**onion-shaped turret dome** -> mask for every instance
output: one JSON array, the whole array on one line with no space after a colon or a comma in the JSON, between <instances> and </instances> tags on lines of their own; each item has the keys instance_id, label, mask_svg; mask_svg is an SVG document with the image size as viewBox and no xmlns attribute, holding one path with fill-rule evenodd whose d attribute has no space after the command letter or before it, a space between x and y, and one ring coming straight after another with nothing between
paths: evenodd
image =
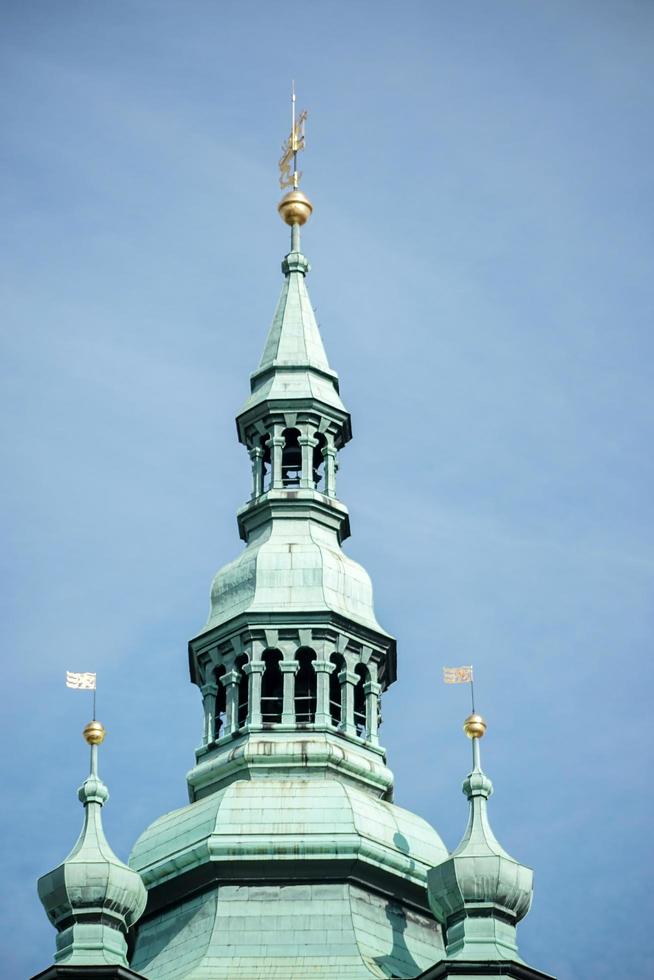
<instances>
[{"instance_id":1,"label":"onion-shaped turret dome","mask_svg":"<svg viewBox=\"0 0 654 980\"><path fill-rule=\"evenodd\" d=\"M516 925L529 912L533 891L533 872L518 862L503 849L494 835L488 819L487 802L493 790L492 782L481 768L479 741L487 728L480 716L472 715L466 722L465 729L473 743L473 768L463 784L463 791L470 803L468 827L460 844L444 862L431 869L428 874L428 889L430 905L436 918L446 930L448 958L483 960L517 960Z\"/></svg>"},{"instance_id":2,"label":"onion-shaped turret dome","mask_svg":"<svg viewBox=\"0 0 654 980\"><path fill-rule=\"evenodd\" d=\"M104 728L95 720L85 727L84 736L91 746L90 773L77 793L85 809L84 824L78 840L67 858L56 868L38 880L38 894L50 920L57 930L55 962L60 964L86 966L101 964L127 965L127 931L143 913L146 902L146 891L140 876L126 865L114 854L107 841L102 826L101 810L109 795L107 787L99 777L97 761L98 746L104 738Z\"/></svg>"}]
</instances>

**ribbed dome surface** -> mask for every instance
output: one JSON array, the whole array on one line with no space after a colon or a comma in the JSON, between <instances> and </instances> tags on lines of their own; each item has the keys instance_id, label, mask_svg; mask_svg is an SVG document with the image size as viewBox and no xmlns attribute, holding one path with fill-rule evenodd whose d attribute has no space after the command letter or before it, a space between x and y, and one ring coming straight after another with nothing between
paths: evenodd
<instances>
[{"instance_id":1,"label":"ribbed dome surface","mask_svg":"<svg viewBox=\"0 0 654 980\"><path fill-rule=\"evenodd\" d=\"M212 628L244 612L267 612L280 609L289 612L332 611L352 619L379 632L384 632L377 621L374 610L372 585L367 572L341 549L334 531L313 521L277 519L253 534L241 555L218 572L212 584L210 616L206 628Z\"/></svg>"},{"instance_id":2,"label":"ribbed dome surface","mask_svg":"<svg viewBox=\"0 0 654 980\"><path fill-rule=\"evenodd\" d=\"M139 872L148 887L178 873L180 865L189 868L207 861L258 860L265 858L301 860L310 856L326 859L355 857L372 865L378 865L424 885L427 870L447 858L447 851L436 831L422 819L406 810L338 780L327 778L265 778L239 780L203 799L159 818L139 837L130 857L130 866Z\"/></svg>"},{"instance_id":3,"label":"ribbed dome surface","mask_svg":"<svg viewBox=\"0 0 654 980\"><path fill-rule=\"evenodd\" d=\"M109 846L102 827L101 810L109 795L106 786L93 770L79 790L79 797L85 808L84 825L75 846L60 866L40 878L38 882L38 893L49 919L58 930L56 962L70 964L111 963L127 965L125 934L143 912L146 904L146 892L140 876L121 861Z\"/></svg>"},{"instance_id":4,"label":"ribbed dome surface","mask_svg":"<svg viewBox=\"0 0 654 980\"><path fill-rule=\"evenodd\" d=\"M446 857L447 851L435 831L421 818L334 778L262 778L239 780L197 802L160 818L138 839L130 859L155 897L157 886L177 883L184 874L197 883L201 865L210 865L203 890L191 890L174 905L155 909L140 925L131 966L153 980L213 980L217 977L244 980L265 976L277 980L307 980L311 978L354 980L394 977L414 977L444 954L440 931L425 908L417 904L407 906L401 895L423 895L427 868ZM366 881L384 882L382 887L368 888Z\"/></svg>"}]
</instances>

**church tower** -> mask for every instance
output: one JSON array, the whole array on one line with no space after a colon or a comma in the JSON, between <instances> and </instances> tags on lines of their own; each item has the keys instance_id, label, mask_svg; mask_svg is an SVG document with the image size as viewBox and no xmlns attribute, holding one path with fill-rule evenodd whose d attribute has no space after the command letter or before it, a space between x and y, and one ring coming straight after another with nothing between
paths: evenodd
<instances>
[{"instance_id":1,"label":"church tower","mask_svg":"<svg viewBox=\"0 0 654 980\"><path fill-rule=\"evenodd\" d=\"M529 909L532 873L509 858L490 832L485 808L492 784L481 770L478 747L484 721L473 715L465 725L474 747L473 769L464 787L471 803L470 825L461 845L450 855L433 827L393 802L393 778L379 739L380 701L396 677L396 643L376 619L369 576L341 547L350 532L348 509L338 495L338 456L352 437L350 418L325 351L307 289L308 264L299 236L313 209L298 187L296 156L303 143L302 118L293 124L282 165L294 163L278 212L290 229L290 249L282 261L283 287L262 355L235 423L251 469L250 497L236 515L244 549L213 578L208 621L188 647L191 679L202 695L202 740L188 776L189 804L156 820L136 841L128 865L115 871L125 894L115 895L110 851L106 888L95 894L93 861L74 871L82 883L76 903L61 904L60 871L51 873L41 891L48 913L60 932L58 961L43 977L114 977L168 980L369 980L373 978L511 977L533 980L546 976L528 968L517 955L515 924ZM82 929L69 924L83 920L91 892L95 895L92 957L85 962ZM83 800L98 807L105 799L94 768Z\"/></svg>"},{"instance_id":2,"label":"church tower","mask_svg":"<svg viewBox=\"0 0 654 980\"><path fill-rule=\"evenodd\" d=\"M208 622L189 645L191 677L201 691L204 714L203 740L188 778L190 805L155 822L136 843L129 861L148 887L148 908L137 930L131 967L153 980L204 976L234 978L411 977L444 955L442 933L430 910L425 886L427 871L448 856L439 835L423 820L393 804L393 779L379 740L380 699L396 676L396 644L376 619L369 576L340 546L350 532L348 510L337 494L338 455L351 438L350 416L340 396L338 377L329 364L307 290L308 261L301 249L300 230L312 211L305 194L294 189L282 200L278 211L291 230L291 249L282 261L283 286L260 362L250 381L251 392L235 420L251 466L251 497L237 515L244 551L214 576Z\"/></svg>"}]
</instances>

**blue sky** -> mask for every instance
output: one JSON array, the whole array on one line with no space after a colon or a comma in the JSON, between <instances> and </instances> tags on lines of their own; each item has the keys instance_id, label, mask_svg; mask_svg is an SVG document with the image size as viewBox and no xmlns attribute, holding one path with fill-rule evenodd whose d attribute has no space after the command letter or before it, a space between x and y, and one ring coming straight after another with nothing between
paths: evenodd
<instances>
[{"instance_id":1,"label":"blue sky","mask_svg":"<svg viewBox=\"0 0 654 980\"><path fill-rule=\"evenodd\" d=\"M399 681L385 698L383 737L397 781L396 801L428 817L452 848L465 830L466 806L459 788L470 762L462 730L467 692L440 684L442 664L475 663L479 706L490 724L482 755L497 790L490 805L494 829L507 850L535 869L535 904L519 931L521 954L536 967L571 979L647 978L652 804L650 733L653 554L652 154L654 7L644 0L306 3L300 8L257 2L4 2L2 39L2 263L3 601L5 704L2 721L3 963L7 978L21 980L51 963L55 938L36 897L35 880L68 853L81 823L76 791L88 763L79 732L89 715L88 697L64 689L65 668L98 671L98 714L110 731L100 761L112 795L104 817L108 836L123 859L148 821L185 801L185 777L201 732L200 694L188 683L186 641L204 623L212 574L240 550L234 515L249 491L249 463L233 427L276 303L287 236L276 214L276 164L286 131L290 77L310 112L304 182L316 209L302 241L314 268L308 283L327 349L353 417L355 439L342 454L338 491L351 510L353 535L346 549L372 573L379 621L398 637Z\"/></svg>"}]
</instances>

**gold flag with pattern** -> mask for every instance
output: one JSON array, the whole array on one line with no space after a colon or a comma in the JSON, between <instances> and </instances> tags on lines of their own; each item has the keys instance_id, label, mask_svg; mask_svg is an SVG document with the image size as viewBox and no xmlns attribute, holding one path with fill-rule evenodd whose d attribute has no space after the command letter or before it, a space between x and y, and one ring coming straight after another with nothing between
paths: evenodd
<instances>
[{"instance_id":1,"label":"gold flag with pattern","mask_svg":"<svg viewBox=\"0 0 654 980\"><path fill-rule=\"evenodd\" d=\"M461 683L473 683L473 668L470 664L469 666L451 667L443 667L443 681L448 684Z\"/></svg>"}]
</instances>

